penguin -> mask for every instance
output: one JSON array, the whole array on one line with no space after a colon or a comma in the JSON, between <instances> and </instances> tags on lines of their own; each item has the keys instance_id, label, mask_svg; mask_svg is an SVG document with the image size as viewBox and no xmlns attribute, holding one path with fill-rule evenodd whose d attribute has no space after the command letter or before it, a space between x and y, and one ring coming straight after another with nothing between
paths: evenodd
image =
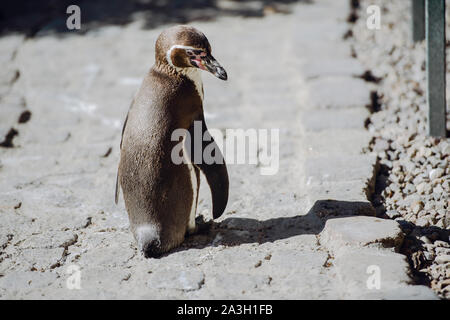
<instances>
[{"instance_id":1,"label":"penguin","mask_svg":"<svg viewBox=\"0 0 450 320\"><path fill-rule=\"evenodd\" d=\"M215 158L220 160L210 164L194 162L191 155L194 145L194 122L201 121L202 137L208 132L204 117L203 106L203 87L200 74L202 70L209 72L221 80L227 80L227 73L212 55L209 41L203 33L191 26L179 25L164 30L157 39L155 46L155 62L145 77L129 108L122 131L120 146L120 158L116 181L115 202L118 203L119 191L121 187L129 219L130 227L141 253L146 257L157 257L180 245L184 240L185 236L196 232L197 228L195 220L201 171L205 176L212 194L212 211L213 219L220 217L224 211L227 204L229 183L227 170L223 155L212 137L207 143L202 140L201 146L202 151L207 145L214 144ZM185 161L176 165L171 157L173 148L183 142L182 155ZM178 129L185 129L187 134L178 141L171 141L172 132ZM185 138L189 133L190 139Z\"/></svg>"}]
</instances>

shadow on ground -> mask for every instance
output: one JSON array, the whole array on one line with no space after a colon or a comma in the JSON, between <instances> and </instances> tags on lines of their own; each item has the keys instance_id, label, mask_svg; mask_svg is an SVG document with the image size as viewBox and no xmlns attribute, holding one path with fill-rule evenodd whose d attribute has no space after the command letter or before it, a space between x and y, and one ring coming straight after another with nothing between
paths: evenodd
<instances>
[{"instance_id":1,"label":"shadow on ground","mask_svg":"<svg viewBox=\"0 0 450 320\"><path fill-rule=\"evenodd\" d=\"M49 32L53 32L60 35L70 33L66 26L66 21L70 14L65 13L69 5L79 5L81 12L81 29L76 32L85 32L103 25L124 25L138 18L143 18L146 22L144 28L154 28L162 24L171 23L187 23L192 21L209 20L222 16L260 17L274 12L289 13L288 4L296 2L310 2L311 0L215 0L102 0L96 1L84 0L21 0L17 1L1 1L0 6L0 34L15 33L21 33L31 37Z\"/></svg>"},{"instance_id":2,"label":"shadow on ground","mask_svg":"<svg viewBox=\"0 0 450 320\"><path fill-rule=\"evenodd\" d=\"M260 220L244 218L228 218L219 223L208 221L208 228L199 234L187 237L184 243L177 249L171 252L186 250L193 248L202 248L219 245L230 246L237 246L248 243L257 243L261 244L289 238L300 235L308 234L317 235L322 231L328 219L340 218L357 215L364 215L375 216L375 211L369 202L353 202L333 200L318 200L306 215L301 215L289 217L282 217L262 221Z\"/></svg>"}]
</instances>

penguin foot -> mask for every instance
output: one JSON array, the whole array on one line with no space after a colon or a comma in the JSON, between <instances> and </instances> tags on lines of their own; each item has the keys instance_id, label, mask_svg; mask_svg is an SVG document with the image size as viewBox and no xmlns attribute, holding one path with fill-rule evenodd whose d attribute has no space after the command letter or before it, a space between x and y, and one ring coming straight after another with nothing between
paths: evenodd
<instances>
[{"instance_id":1,"label":"penguin foot","mask_svg":"<svg viewBox=\"0 0 450 320\"><path fill-rule=\"evenodd\" d=\"M200 215L195 218L195 229L191 231L188 231L187 234L188 236L198 234L209 234L210 231L212 226L212 220L206 221L205 220L203 216L204 215Z\"/></svg>"},{"instance_id":2,"label":"penguin foot","mask_svg":"<svg viewBox=\"0 0 450 320\"><path fill-rule=\"evenodd\" d=\"M212 227L212 220L206 221L204 219L203 215L199 215L201 216L196 217L196 225L197 233L200 234L208 234L210 231Z\"/></svg>"}]
</instances>

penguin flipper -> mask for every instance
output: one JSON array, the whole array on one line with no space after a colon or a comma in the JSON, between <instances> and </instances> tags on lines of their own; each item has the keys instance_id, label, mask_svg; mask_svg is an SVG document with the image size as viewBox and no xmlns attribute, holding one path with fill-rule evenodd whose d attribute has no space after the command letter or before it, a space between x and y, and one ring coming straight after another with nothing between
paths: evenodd
<instances>
[{"instance_id":1,"label":"penguin flipper","mask_svg":"<svg viewBox=\"0 0 450 320\"><path fill-rule=\"evenodd\" d=\"M225 162L222 164L203 164L197 165L204 174L205 175L212 194L213 214L213 219L219 218L223 213L226 207L228 201L229 183L227 170Z\"/></svg>"},{"instance_id":2,"label":"penguin flipper","mask_svg":"<svg viewBox=\"0 0 450 320\"><path fill-rule=\"evenodd\" d=\"M221 151L211 135L210 141L202 141L202 155L206 146L214 144L214 151L220 153L215 155L215 159L220 160L208 165L203 158L200 164L193 162L191 154L188 155L195 166L199 168L202 171L206 178L211 191L213 211L212 213L214 219L219 218L223 213L227 205L229 192L229 180L225 161ZM190 138L190 147L186 149L192 153L194 149L194 124L189 128ZM204 137L205 132L208 131L203 115L200 120L202 123L202 137Z\"/></svg>"}]
</instances>

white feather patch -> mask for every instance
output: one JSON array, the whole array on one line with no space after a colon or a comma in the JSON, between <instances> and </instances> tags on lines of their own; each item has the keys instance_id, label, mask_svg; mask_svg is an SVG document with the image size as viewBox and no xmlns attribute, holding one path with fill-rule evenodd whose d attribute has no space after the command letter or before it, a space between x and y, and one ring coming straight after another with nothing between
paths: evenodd
<instances>
[{"instance_id":1,"label":"white feather patch","mask_svg":"<svg viewBox=\"0 0 450 320\"><path fill-rule=\"evenodd\" d=\"M198 191L197 176L194 168L192 164L188 164L189 169L193 194L193 198L192 203L191 210L189 218L188 229L189 232L191 233L195 232L196 224L195 220L196 216Z\"/></svg>"},{"instance_id":2,"label":"white feather patch","mask_svg":"<svg viewBox=\"0 0 450 320\"><path fill-rule=\"evenodd\" d=\"M166 55L166 59L170 66L172 67L178 72L184 75L190 79L194 83L196 90L198 93L202 101L203 101L203 84L202 82L200 70L194 67L182 68L176 67L173 63L171 59L171 55L173 50L177 48L183 49L198 50L202 50L188 46L178 45L174 45L167 51Z\"/></svg>"},{"instance_id":3,"label":"white feather patch","mask_svg":"<svg viewBox=\"0 0 450 320\"><path fill-rule=\"evenodd\" d=\"M152 224L145 224L137 227L135 232L138 245L140 251L142 251L147 244L154 240L159 241L159 228Z\"/></svg>"}]
</instances>

